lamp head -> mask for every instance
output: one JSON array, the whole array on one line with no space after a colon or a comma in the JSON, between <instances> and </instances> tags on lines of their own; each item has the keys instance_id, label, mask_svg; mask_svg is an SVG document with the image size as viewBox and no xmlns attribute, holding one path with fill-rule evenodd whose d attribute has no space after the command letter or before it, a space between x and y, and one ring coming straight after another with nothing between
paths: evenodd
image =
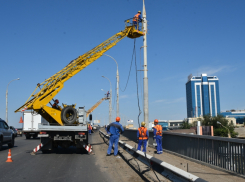
<instances>
[{"instance_id":1,"label":"lamp head","mask_svg":"<svg viewBox=\"0 0 245 182\"><path fill-rule=\"evenodd\" d=\"M218 120L217 123L217 124L221 124Z\"/></svg>"}]
</instances>

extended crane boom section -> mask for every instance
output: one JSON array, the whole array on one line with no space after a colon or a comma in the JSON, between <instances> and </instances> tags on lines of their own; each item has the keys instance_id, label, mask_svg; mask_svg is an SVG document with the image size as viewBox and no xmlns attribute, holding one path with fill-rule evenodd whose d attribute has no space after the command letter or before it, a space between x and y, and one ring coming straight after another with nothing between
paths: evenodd
<instances>
[{"instance_id":1,"label":"extended crane boom section","mask_svg":"<svg viewBox=\"0 0 245 182\"><path fill-rule=\"evenodd\" d=\"M50 107L46 106L58 93L63 87L65 82L86 67L92 63L100 57L107 51L111 48L115 46L118 42L127 36L130 38L136 38L141 36L145 33L135 30L135 27L131 25L126 25L124 30L116 34L99 45L86 53L71 61L68 65L58 72L43 82L37 85L36 89L34 91L25 103L19 108L14 112L20 112L23 108L28 109L33 109L43 116L49 123L51 118L62 126L62 122L60 116L61 112L57 109L53 109Z\"/></svg>"},{"instance_id":2,"label":"extended crane boom section","mask_svg":"<svg viewBox=\"0 0 245 182\"><path fill-rule=\"evenodd\" d=\"M94 105L86 112L86 117L88 117L90 113L92 113L103 101L109 99L108 97L105 97L100 100Z\"/></svg>"}]
</instances>

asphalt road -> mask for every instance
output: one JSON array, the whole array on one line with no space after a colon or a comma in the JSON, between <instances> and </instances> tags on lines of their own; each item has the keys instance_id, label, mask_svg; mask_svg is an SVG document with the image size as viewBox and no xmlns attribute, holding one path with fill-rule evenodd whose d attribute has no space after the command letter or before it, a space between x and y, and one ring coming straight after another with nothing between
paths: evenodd
<instances>
[{"instance_id":1,"label":"asphalt road","mask_svg":"<svg viewBox=\"0 0 245 182\"><path fill-rule=\"evenodd\" d=\"M3 149L0 152L0 181L6 182L11 181L11 182L16 181L20 182L25 181L34 181L39 182L48 181L52 182L57 181L77 181L113 181L107 174L100 171L100 166L96 165L96 158L92 155L84 154L77 152L76 148L72 147L68 149L64 149L60 148L56 153L52 153L44 154L40 151L34 156L30 155L33 149L40 143L40 139L32 139L26 140L25 136L21 137L17 136L15 140L15 147L11 149L13 163L8 163L6 162L9 149L7 145L3 145ZM93 135L89 135L89 143L93 143Z\"/></svg>"}]
</instances>

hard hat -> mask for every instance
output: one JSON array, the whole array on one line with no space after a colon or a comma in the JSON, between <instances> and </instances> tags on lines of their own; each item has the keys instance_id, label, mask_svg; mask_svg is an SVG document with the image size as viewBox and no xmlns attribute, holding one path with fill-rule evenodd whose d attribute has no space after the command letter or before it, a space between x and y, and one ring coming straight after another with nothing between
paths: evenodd
<instances>
[{"instance_id":1,"label":"hard hat","mask_svg":"<svg viewBox=\"0 0 245 182\"><path fill-rule=\"evenodd\" d=\"M141 122L141 126L144 127L145 126L145 122L143 122L145 121Z\"/></svg>"},{"instance_id":2,"label":"hard hat","mask_svg":"<svg viewBox=\"0 0 245 182\"><path fill-rule=\"evenodd\" d=\"M120 117L116 117L116 121L119 122L120 121Z\"/></svg>"},{"instance_id":3,"label":"hard hat","mask_svg":"<svg viewBox=\"0 0 245 182\"><path fill-rule=\"evenodd\" d=\"M158 123L158 119L156 119L155 118L154 123Z\"/></svg>"},{"instance_id":4,"label":"hard hat","mask_svg":"<svg viewBox=\"0 0 245 182\"><path fill-rule=\"evenodd\" d=\"M141 11L138 11L138 13L141 13Z\"/></svg>"}]
</instances>

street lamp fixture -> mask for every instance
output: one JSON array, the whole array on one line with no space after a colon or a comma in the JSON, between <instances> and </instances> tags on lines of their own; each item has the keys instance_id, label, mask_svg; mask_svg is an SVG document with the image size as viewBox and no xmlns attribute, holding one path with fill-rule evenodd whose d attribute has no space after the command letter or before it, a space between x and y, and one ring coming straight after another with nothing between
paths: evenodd
<instances>
[{"instance_id":1,"label":"street lamp fixture","mask_svg":"<svg viewBox=\"0 0 245 182\"><path fill-rule=\"evenodd\" d=\"M112 108L112 91L111 82L107 77L103 76L102 77L107 79L109 81L110 85L110 95L109 100L110 98L109 105L109 122L110 124L112 120L111 116ZM103 90L103 89L102 88L102 90Z\"/></svg>"},{"instance_id":2,"label":"street lamp fixture","mask_svg":"<svg viewBox=\"0 0 245 182\"><path fill-rule=\"evenodd\" d=\"M230 132L228 128L222 125L221 122L217 121L217 124L219 124L228 130L228 138L231 138Z\"/></svg>"},{"instance_id":3,"label":"street lamp fixture","mask_svg":"<svg viewBox=\"0 0 245 182\"><path fill-rule=\"evenodd\" d=\"M119 114L119 77L118 64L116 60L111 56L106 54L102 54L109 57L113 59L115 62L117 66L117 76L116 74L117 82L117 112L116 113L118 117L120 117Z\"/></svg>"},{"instance_id":4,"label":"street lamp fixture","mask_svg":"<svg viewBox=\"0 0 245 182\"><path fill-rule=\"evenodd\" d=\"M20 78L18 78L13 80L12 80L8 83L6 91L6 123L8 123L8 87L10 83L16 80L20 80Z\"/></svg>"}]
</instances>

